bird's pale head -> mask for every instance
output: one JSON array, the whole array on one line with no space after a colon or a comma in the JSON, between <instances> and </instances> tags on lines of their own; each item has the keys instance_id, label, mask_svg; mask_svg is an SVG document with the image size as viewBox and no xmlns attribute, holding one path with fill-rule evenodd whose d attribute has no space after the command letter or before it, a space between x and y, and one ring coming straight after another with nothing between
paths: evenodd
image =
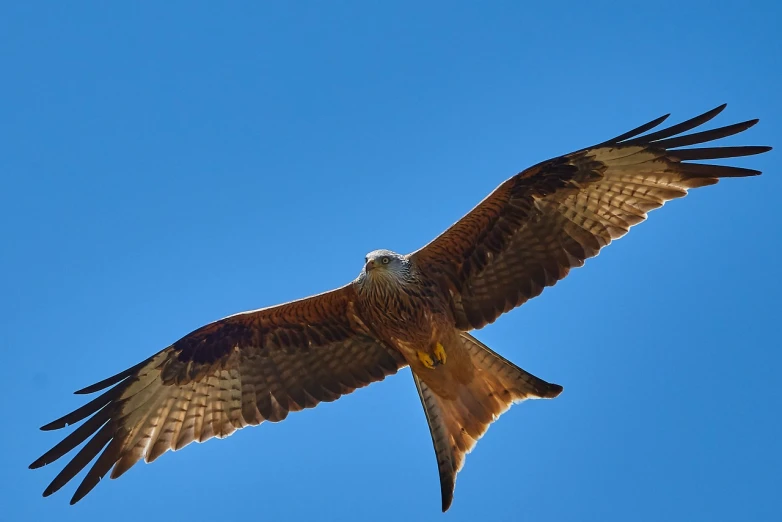
<instances>
[{"instance_id":1,"label":"bird's pale head","mask_svg":"<svg viewBox=\"0 0 782 522\"><path fill-rule=\"evenodd\" d=\"M359 281L394 281L403 282L408 280L410 275L410 260L404 256L388 250L374 250L366 255L364 267L359 277Z\"/></svg>"}]
</instances>

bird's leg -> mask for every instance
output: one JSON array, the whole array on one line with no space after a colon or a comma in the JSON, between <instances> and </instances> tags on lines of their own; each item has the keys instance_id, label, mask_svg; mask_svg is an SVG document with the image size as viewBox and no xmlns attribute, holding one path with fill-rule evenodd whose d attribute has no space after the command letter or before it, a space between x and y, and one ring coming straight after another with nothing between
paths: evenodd
<instances>
[{"instance_id":1,"label":"bird's leg","mask_svg":"<svg viewBox=\"0 0 782 522\"><path fill-rule=\"evenodd\" d=\"M426 352L419 350L417 353L419 359L427 369L433 369L438 365L446 363L447 355L443 346L441 343L437 342L434 347L432 355Z\"/></svg>"},{"instance_id":2,"label":"bird's leg","mask_svg":"<svg viewBox=\"0 0 782 522\"><path fill-rule=\"evenodd\" d=\"M426 368L431 369L435 369L435 363L431 356L427 353L423 351L419 350L417 353L419 360L423 363Z\"/></svg>"},{"instance_id":3,"label":"bird's leg","mask_svg":"<svg viewBox=\"0 0 782 522\"><path fill-rule=\"evenodd\" d=\"M437 342L433 352L435 357L440 364L445 364L447 357L446 351L441 343Z\"/></svg>"}]
</instances>

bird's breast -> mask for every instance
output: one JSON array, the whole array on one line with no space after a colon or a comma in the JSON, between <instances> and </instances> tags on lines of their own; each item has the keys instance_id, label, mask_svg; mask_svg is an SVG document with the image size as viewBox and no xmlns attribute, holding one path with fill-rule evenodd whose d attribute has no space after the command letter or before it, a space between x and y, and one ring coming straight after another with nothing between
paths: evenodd
<instances>
[{"instance_id":1,"label":"bird's breast","mask_svg":"<svg viewBox=\"0 0 782 522\"><path fill-rule=\"evenodd\" d=\"M453 329L454 321L450 312L450 308L440 294L434 290L425 286L412 286L408 288L399 288L389 292L377 293L368 297L363 304L363 308L370 320L375 331L379 336L397 344L397 341L410 345L417 345L430 342L436 330L449 326Z\"/></svg>"}]
</instances>

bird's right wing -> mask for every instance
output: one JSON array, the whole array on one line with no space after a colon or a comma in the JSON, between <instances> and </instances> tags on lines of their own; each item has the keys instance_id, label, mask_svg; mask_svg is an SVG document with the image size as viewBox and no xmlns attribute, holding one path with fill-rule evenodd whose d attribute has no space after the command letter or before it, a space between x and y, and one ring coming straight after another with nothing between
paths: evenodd
<instances>
[{"instance_id":1,"label":"bird's right wing","mask_svg":"<svg viewBox=\"0 0 782 522\"><path fill-rule=\"evenodd\" d=\"M47 432L88 419L29 467L36 468L52 463L89 438L87 442L45 490L44 497L52 494L69 481L98 455L97 459L70 501L74 504L90 491L112 467L111 478L117 478L141 459L151 462L168 450L178 450L195 440L201 442L213 437L222 438L245 426L283 420L290 412L312 407L323 401L330 401L395 372L406 364L400 354L376 339L362 321L355 309L353 287L349 285L340 289L282 305L231 316L198 329L140 364L76 393L91 393L110 388L84 406L42 427Z\"/></svg>"},{"instance_id":2,"label":"bird's right wing","mask_svg":"<svg viewBox=\"0 0 782 522\"><path fill-rule=\"evenodd\" d=\"M688 189L714 184L720 178L758 175L758 171L736 167L691 162L758 154L770 150L770 146L679 148L706 143L744 131L758 122L752 120L711 130L681 135L710 120L724 109L723 105L700 116L658 131L642 135L662 122L667 117L662 117L598 145L543 162L519 173L502 184L474 209L428 245L410 256L430 276L439 278L450 292L458 328L465 330L481 327L494 321L500 315L522 304L566 276L571 268L580 266L612 241L624 235L634 225L646 219L647 212L663 205L666 201L686 195Z\"/></svg>"}]
</instances>

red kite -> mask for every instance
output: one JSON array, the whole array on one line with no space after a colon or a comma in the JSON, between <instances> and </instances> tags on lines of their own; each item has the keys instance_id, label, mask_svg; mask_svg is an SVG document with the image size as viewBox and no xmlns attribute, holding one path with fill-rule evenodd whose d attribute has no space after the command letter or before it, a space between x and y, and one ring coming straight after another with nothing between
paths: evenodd
<instances>
[{"instance_id":1,"label":"red kite","mask_svg":"<svg viewBox=\"0 0 782 522\"><path fill-rule=\"evenodd\" d=\"M451 505L456 477L468 453L491 424L514 403L531 398L554 398L563 388L537 378L499 356L467 332L482 327L542 292L646 218L648 212L694 188L715 184L719 178L759 175L755 170L696 162L768 152L768 146L690 148L744 131L755 124L755 120L684 135L722 112L724 105L691 120L644 135L667 117L662 117L602 143L535 165L508 179L474 209L424 248L406 256L385 250L370 252L358 277L342 288L285 304L234 315L202 327L139 364L75 393L88 394L106 390L87 404L41 428L50 431L85 421L29 467L38 468L51 463L90 439L46 488L44 496L52 495L97 457L70 502L81 500L111 469L111 478L117 478L142 459L150 463L168 450L178 450L192 442L225 437L245 426L284 420L289 413L336 399L409 365L428 420L439 469L443 512Z\"/></svg>"}]
</instances>

